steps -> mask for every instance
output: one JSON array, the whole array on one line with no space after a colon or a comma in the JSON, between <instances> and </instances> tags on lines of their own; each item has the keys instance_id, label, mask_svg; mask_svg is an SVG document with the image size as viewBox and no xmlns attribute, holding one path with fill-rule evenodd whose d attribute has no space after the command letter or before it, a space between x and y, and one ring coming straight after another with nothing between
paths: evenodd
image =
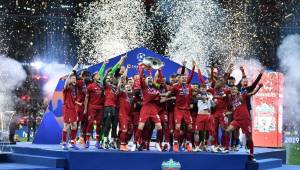
<instances>
[{"instance_id":1,"label":"steps","mask_svg":"<svg viewBox=\"0 0 300 170\"><path fill-rule=\"evenodd\" d=\"M282 167L282 159L272 158L267 158L269 159L264 159L256 160L255 162L249 161L247 164L247 170L263 170L267 169L276 168Z\"/></svg>"},{"instance_id":2,"label":"steps","mask_svg":"<svg viewBox=\"0 0 300 170\"><path fill-rule=\"evenodd\" d=\"M282 159L282 163L285 164L286 164L286 152L282 152L281 150L274 150L271 152L265 152L255 153L255 157L258 161L259 160L267 158L273 158Z\"/></svg>"},{"instance_id":3,"label":"steps","mask_svg":"<svg viewBox=\"0 0 300 170\"><path fill-rule=\"evenodd\" d=\"M40 165L47 166L51 167L64 168L66 164L66 159L62 158L52 157L40 156L32 155L22 154L18 154L12 153L14 154L9 154L8 157L9 162L25 163L27 164Z\"/></svg>"},{"instance_id":4,"label":"steps","mask_svg":"<svg viewBox=\"0 0 300 170\"><path fill-rule=\"evenodd\" d=\"M277 162L283 162L285 150L280 149L260 148L256 148L255 158L258 160L256 163L248 162L248 155L246 152L242 151L225 154L205 152L199 153L190 153L182 152L175 154L171 152L161 153L152 151L138 152L129 152L127 153L115 151L99 150L95 150L93 147L90 149L70 150L66 151L62 150L60 145L37 145L29 143L20 143L15 146L11 146L14 154L10 160L16 162L9 162L8 159L6 163L28 164L36 166L34 170L40 168L44 169L49 168L61 168L58 160L62 160L66 159L65 166L62 166L67 170L92 170L99 169L99 162L101 165L101 169L117 170L122 169L127 169L136 170L140 167L143 167L143 170L148 170L161 169L161 165L163 161L167 161L171 158L176 161L180 162L182 166L182 170L193 170L201 163L201 169L219 169L242 170L246 170L247 168L250 170L278 168L284 168ZM32 162L31 160L37 160L41 162L46 160L42 160L47 158L46 163L39 164L35 163L37 161ZM23 157L27 157L28 160L23 161ZM127 162L135 162L134 164L130 164ZM47 166L45 167L38 167L40 166ZM118 163L116 164L116 159Z\"/></svg>"},{"instance_id":5,"label":"steps","mask_svg":"<svg viewBox=\"0 0 300 170\"><path fill-rule=\"evenodd\" d=\"M6 154L0 154L0 170L24 170L22 169L31 170L64 170L64 169L67 165L67 160L64 158L52 157L44 156L40 156L24 154L8 153L4 153Z\"/></svg>"},{"instance_id":6,"label":"steps","mask_svg":"<svg viewBox=\"0 0 300 170\"><path fill-rule=\"evenodd\" d=\"M57 168L42 166L26 164L14 163L0 163L0 170L64 170L64 168Z\"/></svg>"},{"instance_id":7,"label":"steps","mask_svg":"<svg viewBox=\"0 0 300 170\"><path fill-rule=\"evenodd\" d=\"M8 161L7 154L8 153L0 153L0 163L5 162L7 162Z\"/></svg>"},{"instance_id":8,"label":"steps","mask_svg":"<svg viewBox=\"0 0 300 170\"><path fill-rule=\"evenodd\" d=\"M300 165L282 165L282 167L275 168L269 169L272 170L299 170L300 169Z\"/></svg>"}]
</instances>

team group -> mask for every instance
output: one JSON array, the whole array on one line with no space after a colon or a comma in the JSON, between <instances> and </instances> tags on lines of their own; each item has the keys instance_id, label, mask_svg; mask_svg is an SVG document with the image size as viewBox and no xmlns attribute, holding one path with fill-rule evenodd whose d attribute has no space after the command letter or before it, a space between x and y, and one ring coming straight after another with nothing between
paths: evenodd
<instances>
[{"instance_id":1,"label":"team group","mask_svg":"<svg viewBox=\"0 0 300 170\"><path fill-rule=\"evenodd\" d=\"M156 73L152 76L152 67L141 62L138 66L137 73L133 77L126 76L131 65L123 66L127 56L123 56L116 65L104 70L109 61L105 60L98 72L91 75L86 69L76 73L78 63L74 68L72 73L66 78L63 93L64 100L63 111L64 127L62 133L62 149L68 149L68 130L71 148L80 149L76 143L77 131L80 132L80 142L83 148L89 148L92 135L95 128L95 148L102 149L114 148L123 151L130 151L149 149L152 133L156 128L156 137L155 148L159 151L171 151L178 152L182 150L189 152L209 151L226 153L232 150L238 150L240 128L246 137L246 145L250 152L249 159L254 159L253 154L254 147L252 137L251 104L251 96L258 92L262 86L259 82L262 76L262 70L253 83L249 85L244 69L240 67L243 77L241 81L236 85L236 79L231 75L234 65L230 64L222 76L216 67L211 66L211 73L209 79L204 79L196 62L192 61L193 68L187 76L186 60L177 74L172 75L167 79L163 74L164 67L157 68ZM199 82L190 84L195 70L198 71ZM133 137L133 144L129 150L128 143ZM221 131L221 139L219 142L218 137Z\"/></svg>"}]
</instances>

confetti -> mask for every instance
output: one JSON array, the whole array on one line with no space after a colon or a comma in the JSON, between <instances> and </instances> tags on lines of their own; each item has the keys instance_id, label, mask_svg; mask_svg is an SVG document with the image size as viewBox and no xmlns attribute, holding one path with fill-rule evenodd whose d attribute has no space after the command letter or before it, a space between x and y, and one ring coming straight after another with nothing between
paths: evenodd
<instances>
[{"instance_id":1,"label":"confetti","mask_svg":"<svg viewBox=\"0 0 300 170\"><path fill-rule=\"evenodd\" d=\"M146 17L142 2L139 0L133 0L129 1L125 0L112 0L108 1L104 0L90 3L88 7L83 10L83 17L77 18L75 26L75 30L81 40L80 46L78 49L79 57L88 63L92 64L103 60L103 57L109 58L126 52L130 50L144 45L148 40L151 34L151 23L146 18Z\"/></svg>"},{"instance_id":2,"label":"confetti","mask_svg":"<svg viewBox=\"0 0 300 170\"><path fill-rule=\"evenodd\" d=\"M232 62L238 58L246 58L250 56L254 56L255 51L252 46L256 33L255 25L250 20L250 16L247 15L247 6L237 6L233 9L225 9L219 4L211 0L202 0L204 1L190 0L176 1L168 0L161 0L160 5L161 15L167 15L167 19L168 27L165 28L167 32L171 35L171 39L168 45L168 55L174 60L180 63L183 57L196 60L202 69L217 62L222 64L223 69L231 62Z\"/></svg>"}]
</instances>

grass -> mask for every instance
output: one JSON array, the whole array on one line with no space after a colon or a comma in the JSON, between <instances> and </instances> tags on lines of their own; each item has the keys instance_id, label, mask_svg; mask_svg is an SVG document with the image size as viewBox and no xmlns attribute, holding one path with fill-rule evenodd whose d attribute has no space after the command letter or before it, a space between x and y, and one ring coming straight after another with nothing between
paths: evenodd
<instances>
[{"instance_id":1,"label":"grass","mask_svg":"<svg viewBox=\"0 0 300 170\"><path fill-rule=\"evenodd\" d=\"M285 144L285 147L287 151L287 164L292 165L300 165L300 144Z\"/></svg>"}]
</instances>

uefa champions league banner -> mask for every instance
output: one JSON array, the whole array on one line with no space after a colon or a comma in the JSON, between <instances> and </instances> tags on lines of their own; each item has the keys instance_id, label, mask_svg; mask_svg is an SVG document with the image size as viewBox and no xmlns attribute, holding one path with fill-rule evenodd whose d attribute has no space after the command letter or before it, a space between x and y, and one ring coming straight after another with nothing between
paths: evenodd
<instances>
[{"instance_id":1,"label":"uefa champions league banner","mask_svg":"<svg viewBox=\"0 0 300 170\"><path fill-rule=\"evenodd\" d=\"M54 93L46 111L43 117L41 124L38 129L33 143L38 144L59 144L61 141L61 133L63 125L62 111L63 101L63 97L62 92L64 83L64 79L59 79L58 83ZM138 48L131 51L127 52L128 57L124 65L130 64L131 66L128 72L128 76L132 76L137 73L137 69L138 63L142 61L146 57L152 57L160 59L165 65L162 70L163 74L167 79L173 74L177 74L178 70L181 66L168 58L155 53L152 51L145 48ZM110 59L108 65L107 63L106 69L114 66L120 59L122 55L120 55ZM86 69L92 73L97 72L103 63L99 63L94 65ZM197 73L195 71L192 81L194 83L199 82ZM153 70L151 75L155 75L155 70ZM146 71L145 74L149 74Z\"/></svg>"}]
</instances>

